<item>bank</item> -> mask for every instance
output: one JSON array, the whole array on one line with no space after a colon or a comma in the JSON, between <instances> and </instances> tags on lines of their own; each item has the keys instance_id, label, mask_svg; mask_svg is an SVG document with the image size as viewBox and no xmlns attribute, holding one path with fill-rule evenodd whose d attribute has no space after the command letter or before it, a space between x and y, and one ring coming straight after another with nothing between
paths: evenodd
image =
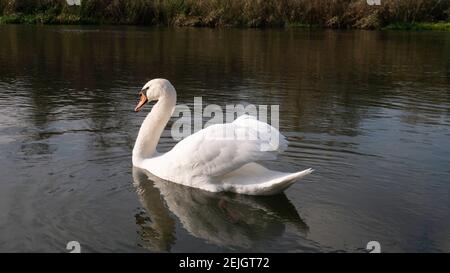
<instances>
[{"instance_id":1,"label":"bank","mask_svg":"<svg viewBox=\"0 0 450 273\"><path fill-rule=\"evenodd\" d=\"M277 27L356 29L427 30L450 31L450 1L433 0L421 1L397 0L381 0L380 5L369 5L367 0L263 0L204 0L200 1L190 0L81 0L81 5L68 5L67 0L0 0L0 24L101 24L205 27L254 27L258 28Z\"/></svg>"}]
</instances>

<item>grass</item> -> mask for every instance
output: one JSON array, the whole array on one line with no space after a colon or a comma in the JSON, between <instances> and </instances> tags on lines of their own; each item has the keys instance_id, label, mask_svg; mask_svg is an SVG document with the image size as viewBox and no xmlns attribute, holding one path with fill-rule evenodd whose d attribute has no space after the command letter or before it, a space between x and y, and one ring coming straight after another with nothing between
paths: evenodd
<instances>
[{"instance_id":1,"label":"grass","mask_svg":"<svg viewBox=\"0 0 450 273\"><path fill-rule=\"evenodd\" d=\"M437 23L429 22L413 22L411 23L396 23L390 24L383 28L383 29L392 30L411 30L416 31L425 30L446 31L450 31L450 22L435 22Z\"/></svg>"},{"instance_id":2,"label":"grass","mask_svg":"<svg viewBox=\"0 0 450 273\"><path fill-rule=\"evenodd\" d=\"M320 26L316 24L310 24L298 22L288 22L285 26L289 28L320 28Z\"/></svg>"},{"instance_id":3,"label":"grass","mask_svg":"<svg viewBox=\"0 0 450 273\"><path fill-rule=\"evenodd\" d=\"M369 6L366 0L81 0L81 6L68 6L65 0L0 0L0 23L47 24L123 24L210 27L285 27L308 28L314 27L333 28L432 30L448 30L450 22L450 0L382 0L380 6Z\"/></svg>"},{"instance_id":4,"label":"grass","mask_svg":"<svg viewBox=\"0 0 450 273\"><path fill-rule=\"evenodd\" d=\"M98 19L92 18L81 18L80 16L72 14L61 14L56 16L43 13L31 14L15 14L0 16L0 24L62 24L67 25L80 24L109 24L113 23L105 20L102 21Z\"/></svg>"}]
</instances>

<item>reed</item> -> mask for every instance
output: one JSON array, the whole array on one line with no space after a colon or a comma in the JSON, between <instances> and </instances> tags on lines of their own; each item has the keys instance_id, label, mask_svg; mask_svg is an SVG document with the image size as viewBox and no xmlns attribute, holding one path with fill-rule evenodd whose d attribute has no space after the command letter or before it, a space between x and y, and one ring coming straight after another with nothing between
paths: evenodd
<instances>
[{"instance_id":1,"label":"reed","mask_svg":"<svg viewBox=\"0 0 450 273\"><path fill-rule=\"evenodd\" d=\"M69 6L65 0L0 0L0 22L5 23L77 24L131 24L175 26L240 27L312 27L378 29L382 28L429 29L449 29L444 25L450 22L450 0L381 0L381 5L377 6L368 5L366 0L82 0L82 6Z\"/></svg>"}]
</instances>

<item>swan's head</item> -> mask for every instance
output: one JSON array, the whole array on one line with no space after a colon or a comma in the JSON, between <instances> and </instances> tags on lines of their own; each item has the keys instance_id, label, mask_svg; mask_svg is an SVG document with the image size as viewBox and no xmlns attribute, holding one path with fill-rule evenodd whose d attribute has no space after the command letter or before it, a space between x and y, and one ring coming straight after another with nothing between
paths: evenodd
<instances>
[{"instance_id":1,"label":"swan's head","mask_svg":"<svg viewBox=\"0 0 450 273\"><path fill-rule=\"evenodd\" d=\"M140 111L140 110L147 102L151 101L155 101L160 99L164 97L168 97L176 99L176 94L175 89L169 81L165 79L154 79L147 82L138 94L139 96L139 101L135 109L136 112Z\"/></svg>"}]
</instances>

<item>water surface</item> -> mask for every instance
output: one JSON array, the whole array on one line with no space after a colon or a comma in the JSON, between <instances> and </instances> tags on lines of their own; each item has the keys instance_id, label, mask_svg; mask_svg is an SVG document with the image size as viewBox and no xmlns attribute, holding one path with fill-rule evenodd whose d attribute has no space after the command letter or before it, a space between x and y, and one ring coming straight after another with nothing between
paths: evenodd
<instances>
[{"instance_id":1,"label":"water surface","mask_svg":"<svg viewBox=\"0 0 450 273\"><path fill-rule=\"evenodd\" d=\"M215 29L181 29L121 27L35 26L2 25L0 32L0 252L65 252L67 241L78 240L84 252L212 251L217 252L242 251L298 252L364 251L368 241L379 241L383 252L450 252L450 34L443 32L385 32L367 31ZM214 194L162 181L132 167L131 152L137 132L146 112L133 113L137 93L147 80L156 77L168 78L178 90L178 103L192 105L194 97L202 96L204 105L211 103L222 105L236 103L261 105L272 104L280 105L280 129L290 142L288 150L276 162L263 162L267 167L282 171L294 171L312 167L317 171L290 187L283 195L268 197L252 197L228 194ZM166 132L157 147L161 151L168 151L176 142Z\"/></svg>"}]
</instances>

